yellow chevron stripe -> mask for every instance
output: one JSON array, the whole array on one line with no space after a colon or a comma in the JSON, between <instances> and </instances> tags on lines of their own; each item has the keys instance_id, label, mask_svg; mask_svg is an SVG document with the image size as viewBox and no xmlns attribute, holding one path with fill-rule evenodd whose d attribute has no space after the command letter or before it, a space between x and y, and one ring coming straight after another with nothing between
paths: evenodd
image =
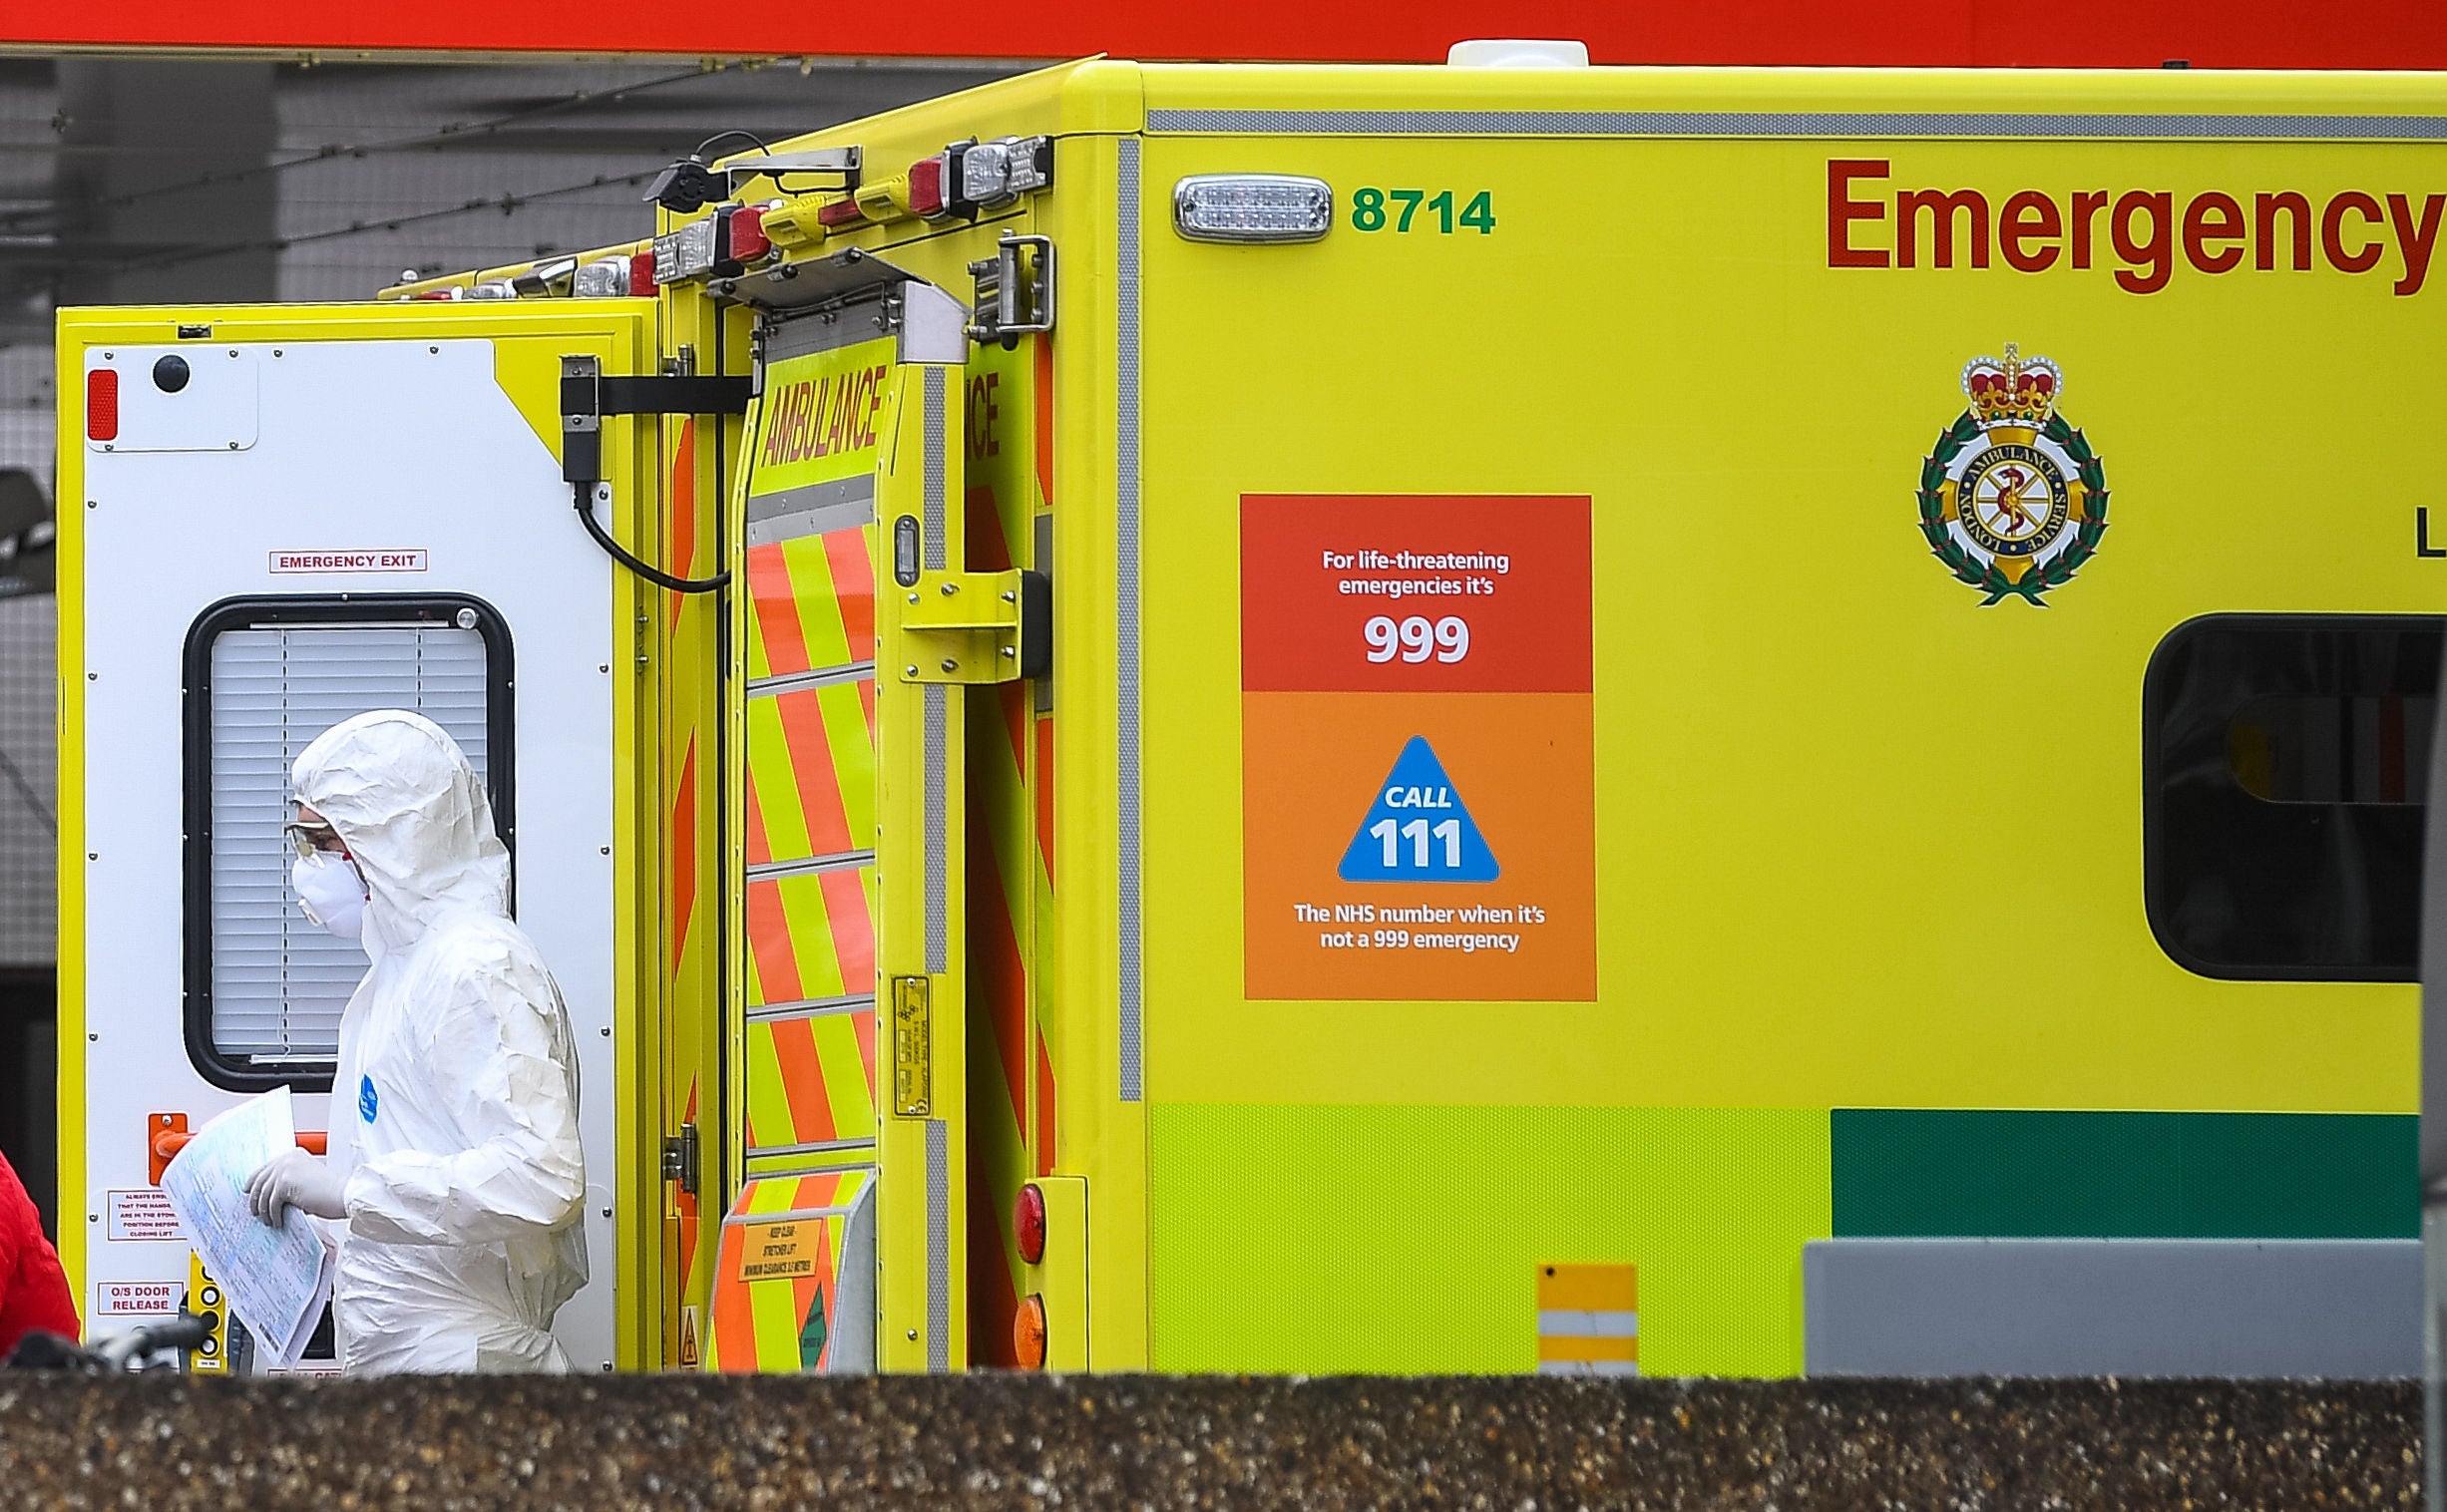
<instances>
[{"instance_id":1,"label":"yellow chevron stripe","mask_svg":"<svg viewBox=\"0 0 2447 1512\"><path fill-rule=\"evenodd\" d=\"M779 879L778 885L794 957L798 963L802 996L811 998L837 996L848 992L832 938L829 915L818 878L812 874ZM867 984L861 982L859 990L867 990Z\"/></svg>"},{"instance_id":2,"label":"yellow chevron stripe","mask_svg":"<svg viewBox=\"0 0 2447 1512\"><path fill-rule=\"evenodd\" d=\"M753 697L746 700L747 779L754 792L757 811L763 823L768 857L775 862L807 858L813 851L803 804L780 717L777 698Z\"/></svg>"},{"instance_id":3,"label":"yellow chevron stripe","mask_svg":"<svg viewBox=\"0 0 2447 1512\"><path fill-rule=\"evenodd\" d=\"M854 1017L875 1018L871 1007L858 1014L836 1014L817 1018L813 1023L815 1044L823 1074L824 1087L839 1139L872 1139L878 1137L871 1067L861 1054Z\"/></svg>"},{"instance_id":4,"label":"yellow chevron stripe","mask_svg":"<svg viewBox=\"0 0 2447 1512\"><path fill-rule=\"evenodd\" d=\"M787 1280L756 1283L730 1283L747 1286L754 1332L754 1368L761 1373L787 1373L799 1370L798 1336L802 1321L795 1316L795 1289ZM791 1185L783 1181L776 1186Z\"/></svg>"},{"instance_id":5,"label":"yellow chevron stripe","mask_svg":"<svg viewBox=\"0 0 2447 1512\"><path fill-rule=\"evenodd\" d=\"M783 543L784 562L795 592L795 604L811 665L818 669L847 665L852 659L828 559L820 536L807 536Z\"/></svg>"},{"instance_id":6,"label":"yellow chevron stripe","mask_svg":"<svg viewBox=\"0 0 2447 1512\"><path fill-rule=\"evenodd\" d=\"M786 1145L800 1142L786 1092L770 1023L748 1022L745 1037L747 1061L745 1075L748 1115L757 1136L755 1143L765 1145Z\"/></svg>"},{"instance_id":7,"label":"yellow chevron stripe","mask_svg":"<svg viewBox=\"0 0 2447 1512\"><path fill-rule=\"evenodd\" d=\"M866 723L863 701L855 681L827 686L818 692L818 702L851 836L862 849L872 846L875 833L875 763L873 742Z\"/></svg>"}]
</instances>

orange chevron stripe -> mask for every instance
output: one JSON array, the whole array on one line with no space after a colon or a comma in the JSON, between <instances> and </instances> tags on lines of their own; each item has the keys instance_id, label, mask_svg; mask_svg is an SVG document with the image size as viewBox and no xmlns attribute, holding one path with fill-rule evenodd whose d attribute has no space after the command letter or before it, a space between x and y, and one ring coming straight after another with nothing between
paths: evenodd
<instances>
[{"instance_id":1,"label":"orange chevron stripe","mask_svg":"<svg viewBox=\"0 0 2447 1512\"><path fill-rule=\"evenodd\" d=\"M875 990L875 958L874 928L865 891L865 876L869 868L843 869L817 874L845 993L864 994Z\"/></svg>"},{"instance_id":2,"label":"orange chevron stripe","mask_svg":"<svg viewBox=\"0 0 2447 1512\"><path fill-rule=\"evenodd\" d=\"M874 569L869 549L867 529L861 528L827 533L821 540L830 566L841 617L852 661L872 661L874 654Z\"/></svg>"},{"instance_id":3,"label":"orange chevron stripe","mask_svg":"<svg viewBox=\"0 0 2447 1512\"><path fill-rule=\"evenodd\" d=\"M773 1021L765 1026L770 1032L793 1125L785 1137L768 1143L794 1144L820 1142L835 1138L835 1126L814 1038L812 1020L802 1018Z\"/></svg>"},{"instance_id":4,"label":"orange chevron stripe","mask_svg":"<svg viewBox=\"0 0 2447 1512\"><path fill-rule=\"evenodd\" d=\"M804 996L779 883L767 881L749 884L746 892L746 934L765 1001L789 1002Z\"/></svg>"},{"instance_id":5,"label":"orange chevron stripe","mask_svg":"<svg viewBox=\"0 0 2447 1512\"><path fill-rule=\"evenodd\" d=\"M818 692L811 688L778 695L774 701L808 833L812 856L836 855L861 848L851 835L838 770L823 721Z\"/></svg>"},{"instance_id":6,"label":"orange chevron stripe","mask_svg":"<svg viewBox=\"0 0 2447 1512\"><path fill-rule=\"evenodd\" d=\"M743 1242L739 1230L727 1224L721 1226L711 1300L711 1329L704 1346L708 1364L723 1373L752 1373L756 1367L756 1354L753 1314L746 1285L730 1279L736 1275L736 1247Z\"/></svg>"},{"instance_id":7,"label":"orange chevron stripe","mask_svg":"<svg viewBox=\"0 0 2447 1512\"><path fill-rule=\"evenodd\" d=\"M797 616L796 591L784 557L783 542L750 547L746 556L751 614L765 650L766 675L783 675L808 670L810 665L803 632Z\"/></svg>"}]
</instances>

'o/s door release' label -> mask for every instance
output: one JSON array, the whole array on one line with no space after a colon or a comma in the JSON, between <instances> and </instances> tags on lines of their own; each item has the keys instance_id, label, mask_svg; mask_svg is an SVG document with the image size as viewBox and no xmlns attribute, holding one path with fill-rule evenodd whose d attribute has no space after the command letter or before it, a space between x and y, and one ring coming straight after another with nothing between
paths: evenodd
<instances>
[{"instance_id":1,"label":"'o/s door release' label","mask_svg":"<svg viewBox=\"0 0 2447 1512\"><path fill-rule=\"evenodd\" d=\"M1594 1000L1596 993L1590 518L1587 498L1482 496L1250 496L1242 500L1244 986L1250 998L1377 1000Z\"/></svg>"}]
</instances>

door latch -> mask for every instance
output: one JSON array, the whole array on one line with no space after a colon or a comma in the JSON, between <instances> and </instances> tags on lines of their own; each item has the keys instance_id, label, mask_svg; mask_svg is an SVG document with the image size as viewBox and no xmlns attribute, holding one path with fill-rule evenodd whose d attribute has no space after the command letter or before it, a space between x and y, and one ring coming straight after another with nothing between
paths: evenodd
<instances>
[{"instance_id":1,"label":"door latch","mask_svg":"<svg viewBox=\"0 0 2447 1512\"><path fill-rule=\"evenodd\" d=\"M681 1192L693 1196L698 1193L699 1173L699 1137L696 1125L690 1122L682 1124L678 1133L664 1137L661 1146L660 1160L661 1180L668 1182L676 1182Z\"/></svg>"},{"instance_id":2,"label":"door latch","mask_svg":"<svg viewBox=\"0 0 2447 1512\"><path fill-rule=\"evenodd\" d=\"M1007 232L1001 235L995 255L968 264L975 283L974 314L968 335L981 344L999 341L1007 350L1016 347L1020 335L1052 331L1054 325L1056 297L1055 252L1052 240L1043 235Z\"/></svg>"}]
</instances>

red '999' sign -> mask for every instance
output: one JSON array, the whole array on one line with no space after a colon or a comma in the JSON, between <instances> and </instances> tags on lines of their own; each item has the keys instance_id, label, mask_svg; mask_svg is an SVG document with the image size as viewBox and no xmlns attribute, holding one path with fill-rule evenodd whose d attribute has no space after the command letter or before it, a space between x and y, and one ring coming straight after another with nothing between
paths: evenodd
<instances>
[{"instance_id":1,"label":"red '999' sign","mask_svg":"<svg viewBox=\"0 0 2447 1512\"><path fill-rule=\"evenodd\" d=\"M1585 498L1465 496L1251 496L1243 499L1242 685L1245 691L1589 692L1591 684L1589 506Z\"/></svg>"}]
</instances>

